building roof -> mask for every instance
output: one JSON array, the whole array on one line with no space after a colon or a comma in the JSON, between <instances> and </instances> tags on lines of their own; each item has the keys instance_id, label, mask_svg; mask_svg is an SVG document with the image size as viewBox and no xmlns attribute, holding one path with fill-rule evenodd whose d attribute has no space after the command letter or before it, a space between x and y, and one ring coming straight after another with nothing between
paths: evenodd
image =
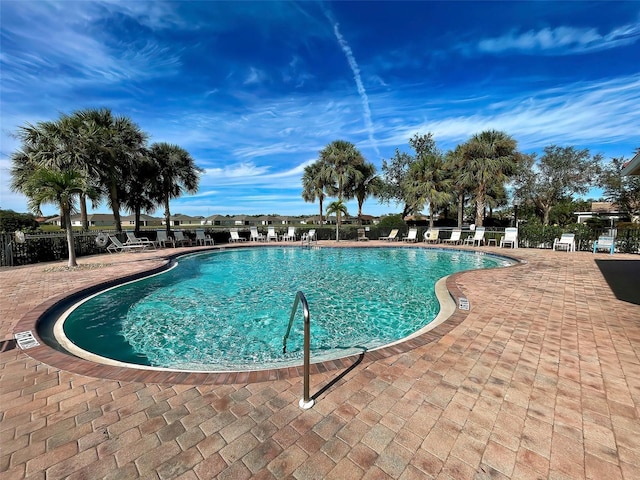
<instances>
[{"instance_id":1,"label":"building roof","mask_svg":"<svg viewBox=\"0 0 640 480\"><path fill-rule=\"evenodd\" d=\"M621 172L623 176L640 175L640 150L624 167Z\"/></svg>"},{"instance_id":2,"label":"building roof","mask_svg":"<svg viewBox=\"0 0 640 480\"><path fill-rule=\"evenodd\" d=\"M162 221L164 217L155 217L145 214L140 213L140 220L143 221ZM121 217L122 222L123 221L134 221L135 219L135 215L128 215L126 216Z\"/></svg>"}]
</instances>

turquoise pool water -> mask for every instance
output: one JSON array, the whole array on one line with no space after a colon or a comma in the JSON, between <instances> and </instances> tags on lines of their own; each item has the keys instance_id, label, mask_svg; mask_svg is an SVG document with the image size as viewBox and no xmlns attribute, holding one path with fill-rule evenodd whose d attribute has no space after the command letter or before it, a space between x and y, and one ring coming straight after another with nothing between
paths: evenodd
<instances>
[{"instance_id":1,"label":"turquoise pool water","mask_svg":"<svg viewBox=\"0 0 640 480\"><path fill-rule=\"evenodd\" d=\"M69 314L64 323L65 336L83 350L126 363L185 370L234 371L272 368L293 363L302 358L302 314L298 312L288 343L286 355L282 351L282 339L287 327L296 291L303 291L308 301L311 314L311 357L337 358L345 355L345 351L371 349L385 345L411 335L436 317L440 307L434 293L435 283L441 278L457 271L504 266L512 263L508 259L468 252L413 248L335 248L309 249L292 247L231 249L179 258L177 267L162 274L108 290L84 302Z\"/></svg>"}]
</instances>

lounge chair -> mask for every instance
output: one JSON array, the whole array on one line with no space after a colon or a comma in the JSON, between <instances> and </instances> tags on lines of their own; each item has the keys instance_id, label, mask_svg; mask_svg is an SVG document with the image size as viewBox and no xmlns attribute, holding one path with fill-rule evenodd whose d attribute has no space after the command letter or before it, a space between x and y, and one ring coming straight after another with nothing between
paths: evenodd
<instances>
[{"instance_id":1,"label":"lounge chair","mask_svg":"<svg viewBox=\"0 0 640 480\"><path fill-rule=\"evenodd\" d=\"M439 229L437 229L433 228L426 231L424 235L424 242L431 243L439 243Z\"/></svg>"},{"instance_id":2,"label":"lounge chair","mask_svg":"<svg viewBox=\"0 0 640 480\"><path fill-rule=\"evenodd\" d=\"M397 237L399 229L392 229L388 236L383 236L379 237L379 240L396 241L399 239Z\"/></svg>"},{"instance_id":3,"label":"lounge chair","mask_svg":"<svg viewBox=\"0 0 640 480\"><path fill-rule=\"evenodd\" d=\"M165 230L158 230L157 233L156 231L157 235L156 241L161 247L166 248L167 244L172 244L175 249L176 244L175 240L171 237L167 236L167 234Z\"/></svg>"},{"instance_id":4,"label":"lounge chair","mask_svg":"<svg viewBox=\"0 0 640 480\"><path fill-rule=\"evenodd\" d=\"M146 249L147 245L142 243L134 244L123 244L117 237L113 235L108 235L111 242L107 247L107 251L110 253L118 252L121 253L127 251L140 251Z\"/></svg>"},{"instance_id":5,"label":"lounge chair","mask_svg":"<svg viewBox=\"0 0 640 480\"><path fill-rule=\"evenodd\" d=\"M602 235L594 242L593 253L601 250L608 251L612 255L614 254L615 246L615 240L613 236L608 236Z\"/></svg>"},{"instance_id":6,"label":"lounge chair","mask_svg":"<svg viewBox=\"0 0 640 480\"><path fill-rule=\"evenodd\" d=\"M568 252L575 252L575 234L571 233L563 233L560 238L554 238L553 249L554 251L558 249L566 250Z\"/></svg>"},{"instance_id":7,"label":"lounge chair","mask_svg":"<svg viewBox=\"0 0 640 480\"><path fill-rule=\"evenodd\" d=\"M288 227L288 232L284 235L282 236L282 240L285 241L296 241L296 231L295 227Z\"/></svg>"},{"instance_id":8,"label":"lounge chair","mask_svg":"<svg viewBox=\"0 0 640 480\"><path fill-rule=\"evenodd\" d=\"M518 248L518 229L514 227L510 227L505 229L505 235L501 238L500 243L500 248L502 248L509 244L511 248Z\"/></svg>"},{"instance_id":9,"label":"lounge chair","mask_svg":"<svg viewBox=\"0 0 640 480\"><path fill-rule=\"evenodd\" d=\"M484 234L485 236L485 227L477 227L473 236L470 236L465 239L464 244L470 244L476 247L476 242L478 247L485 243Z\"/></svg>"},{"instance_id":10,"label":"lounge chair","mask_svg":"<svg viewBox=\"0 0 640 480\"><path fill-rule=\"evenodd\" d=\"M458 228L453 230L450 238L446 239L443 240L443 243L448 243L452 244L457 245L462 242L461 241L461 233L462 233L461 229Z\"/></svg>"},{"instance_id":11,"label":"lounge chair","mask_svg":"<svg viewBox=\"0 0 640 480\"><path fill-rule=\"evenodd\" d=\"M250 241L254 241L259 242L257 241L263 242L266 240L263 234L258 232L258 231L257 227L250 227Z\"/></svg>"},{"instance_id":12,"label":"lounge chair","mask_svg":"<svg viewBox=\"0 0 640 480\"><path fill-rule=\"evenodd\" d=\"M196 235L196 245L201 245L206 246L207 244L214 245L214 240L209 235L205 235L205 233L203 229L198 229L195 231Z\"/></svg>"},{"instance_id":13,"label":"lounge chair","mask_svg":"<svg viewBox=\"0 0 640 480\"><path fill-rule=\"evenodd\" d=\"M307 232L303 233L301 237L301 241L303 245L306 243L310 245L312 241L313 242L317 242L316 234L316 230L315 229L311 229Z\"/></svg>"},{"instance_id":14,"label":"lounge chair","mask_svg":"<svg viewBox=\"0 0 640 480\"><path fill-rule=\"evenodd\" d=\"M409 229L408 233L404 238L403 236L403 241L408 242L417 242L417 228L413 228Z\"/></svg>"},{"instance_id":15,"label":"lounge chair","mask_svg":"<svg viewBox=\"0 0 640 480\"><path fill-rule=\"evenodd\" d=\"M239 234L237 230L231 230L230 233L230 237L229 242L234 243L247 241L247 239L239 236Z\"/></svg>"},{"instance_id":16,"label":"lounge chair","mask_svg":"<svg viewBox=\"0 0 640 480\"><path fill-rule=\"evenodd\" d=\"M182 231L178 230L174 232L174 238L176 245L178 244L192 246L192 242L190 238L185 237Z\"/></svg>"},{"instance_id":17,"label":"lounge chair","mask_svg":"<svg viewBox=\"0 0 640 480\"><path fill-rule=\"evenodd\" d=\"M367 241L370 239L366 236L366 232L364 228L359 228L357 231L357 240L360 241Z\"/></svg>"},{"instance_id":18,"label":"lounge chair","mask_svg":"<svg viewBox=\"0 0 640 480\"><path fill-rule=\"evenodd\" d=\"M267 242L272 241L270 240L278 241L278 237L275 231L275 227L268 227L268 231L266 239Z\"/></svg>"},{"instance_id":19,"label":"lounge chair","mask_svg":"<svg viewBox=\"0 0 640 480\"><path fill-rule=\"evenodd\" d=\"M126 232L127 237L127 241L122 245L130 245L143 244L151 248L156 249L156 242L152 241L146 237L136 237L134 232L130 231Z\"/></svg>"}]
</instances>

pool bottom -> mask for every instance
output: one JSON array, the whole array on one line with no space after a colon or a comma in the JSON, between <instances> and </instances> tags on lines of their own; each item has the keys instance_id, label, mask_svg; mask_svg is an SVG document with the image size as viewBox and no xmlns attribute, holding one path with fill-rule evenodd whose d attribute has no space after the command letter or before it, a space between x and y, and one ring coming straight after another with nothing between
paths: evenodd
<instances>
[{"instance_id":1,"label":"pool bottom","mask_svg":"<svg viewBox=\"0 0 640 480\"><path fill-rule=\"evenodd\" d=\"M223 370L212 368L196 368L192 369L186 368L170 368L128 363L104 357L80 348L68 339L64 332L63 324L69 313L75 309L78 304L83 302L92 297L90 296L75 303L60 316L54 325L53 332L56 341L62 350L74 356L93 363L112 367L134 369L158 372L194 373L209 374L228 374L232 372L248 372L276 370L302 366L302 359L294 359L273 364L251 365L241 366L234 370ZM435 293L440 307L438 315L425 326L407 337L400 339L388 344L369 349L355 347L340 349L334 349L321 354L311 353L311 364L320 364L337 360L361 355L368 352L375 352L397 346L427 333L440 325L456 311L456 304L453 300L447 288L446 282L450 275L436 282ZM92 296L98 295L105 290L101 290Z\"/></svg>"}]
</instances>

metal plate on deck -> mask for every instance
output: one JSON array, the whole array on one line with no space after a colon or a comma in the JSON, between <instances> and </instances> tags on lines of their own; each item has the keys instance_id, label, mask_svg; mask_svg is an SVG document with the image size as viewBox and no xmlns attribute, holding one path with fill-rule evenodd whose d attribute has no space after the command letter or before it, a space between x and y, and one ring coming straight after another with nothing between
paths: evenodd
<instances>
[{"instance_id":1,"label":"metal plate on deck","mask_svg":"<svg viewBox=\"0 0 640 480\"><path fill-rule=\"evenodd\" d=\"M470 304L468 299L463 297L459 297L458 302L458 309L463 310L469 311L470 309Z\"/></svg>"},{"instance_id":2,"label":"metal plate on deck","mask_svg":"<svg viewBox=\"0 0 640 480\"><path fill-rule=\"evenodd\" d=\"M15 334L15 338L19 347L24 350L35 347L40 345L39 343L33 335L32 331L26 331L24 332L20 332Z\"/></svg>"}]
</instances>

